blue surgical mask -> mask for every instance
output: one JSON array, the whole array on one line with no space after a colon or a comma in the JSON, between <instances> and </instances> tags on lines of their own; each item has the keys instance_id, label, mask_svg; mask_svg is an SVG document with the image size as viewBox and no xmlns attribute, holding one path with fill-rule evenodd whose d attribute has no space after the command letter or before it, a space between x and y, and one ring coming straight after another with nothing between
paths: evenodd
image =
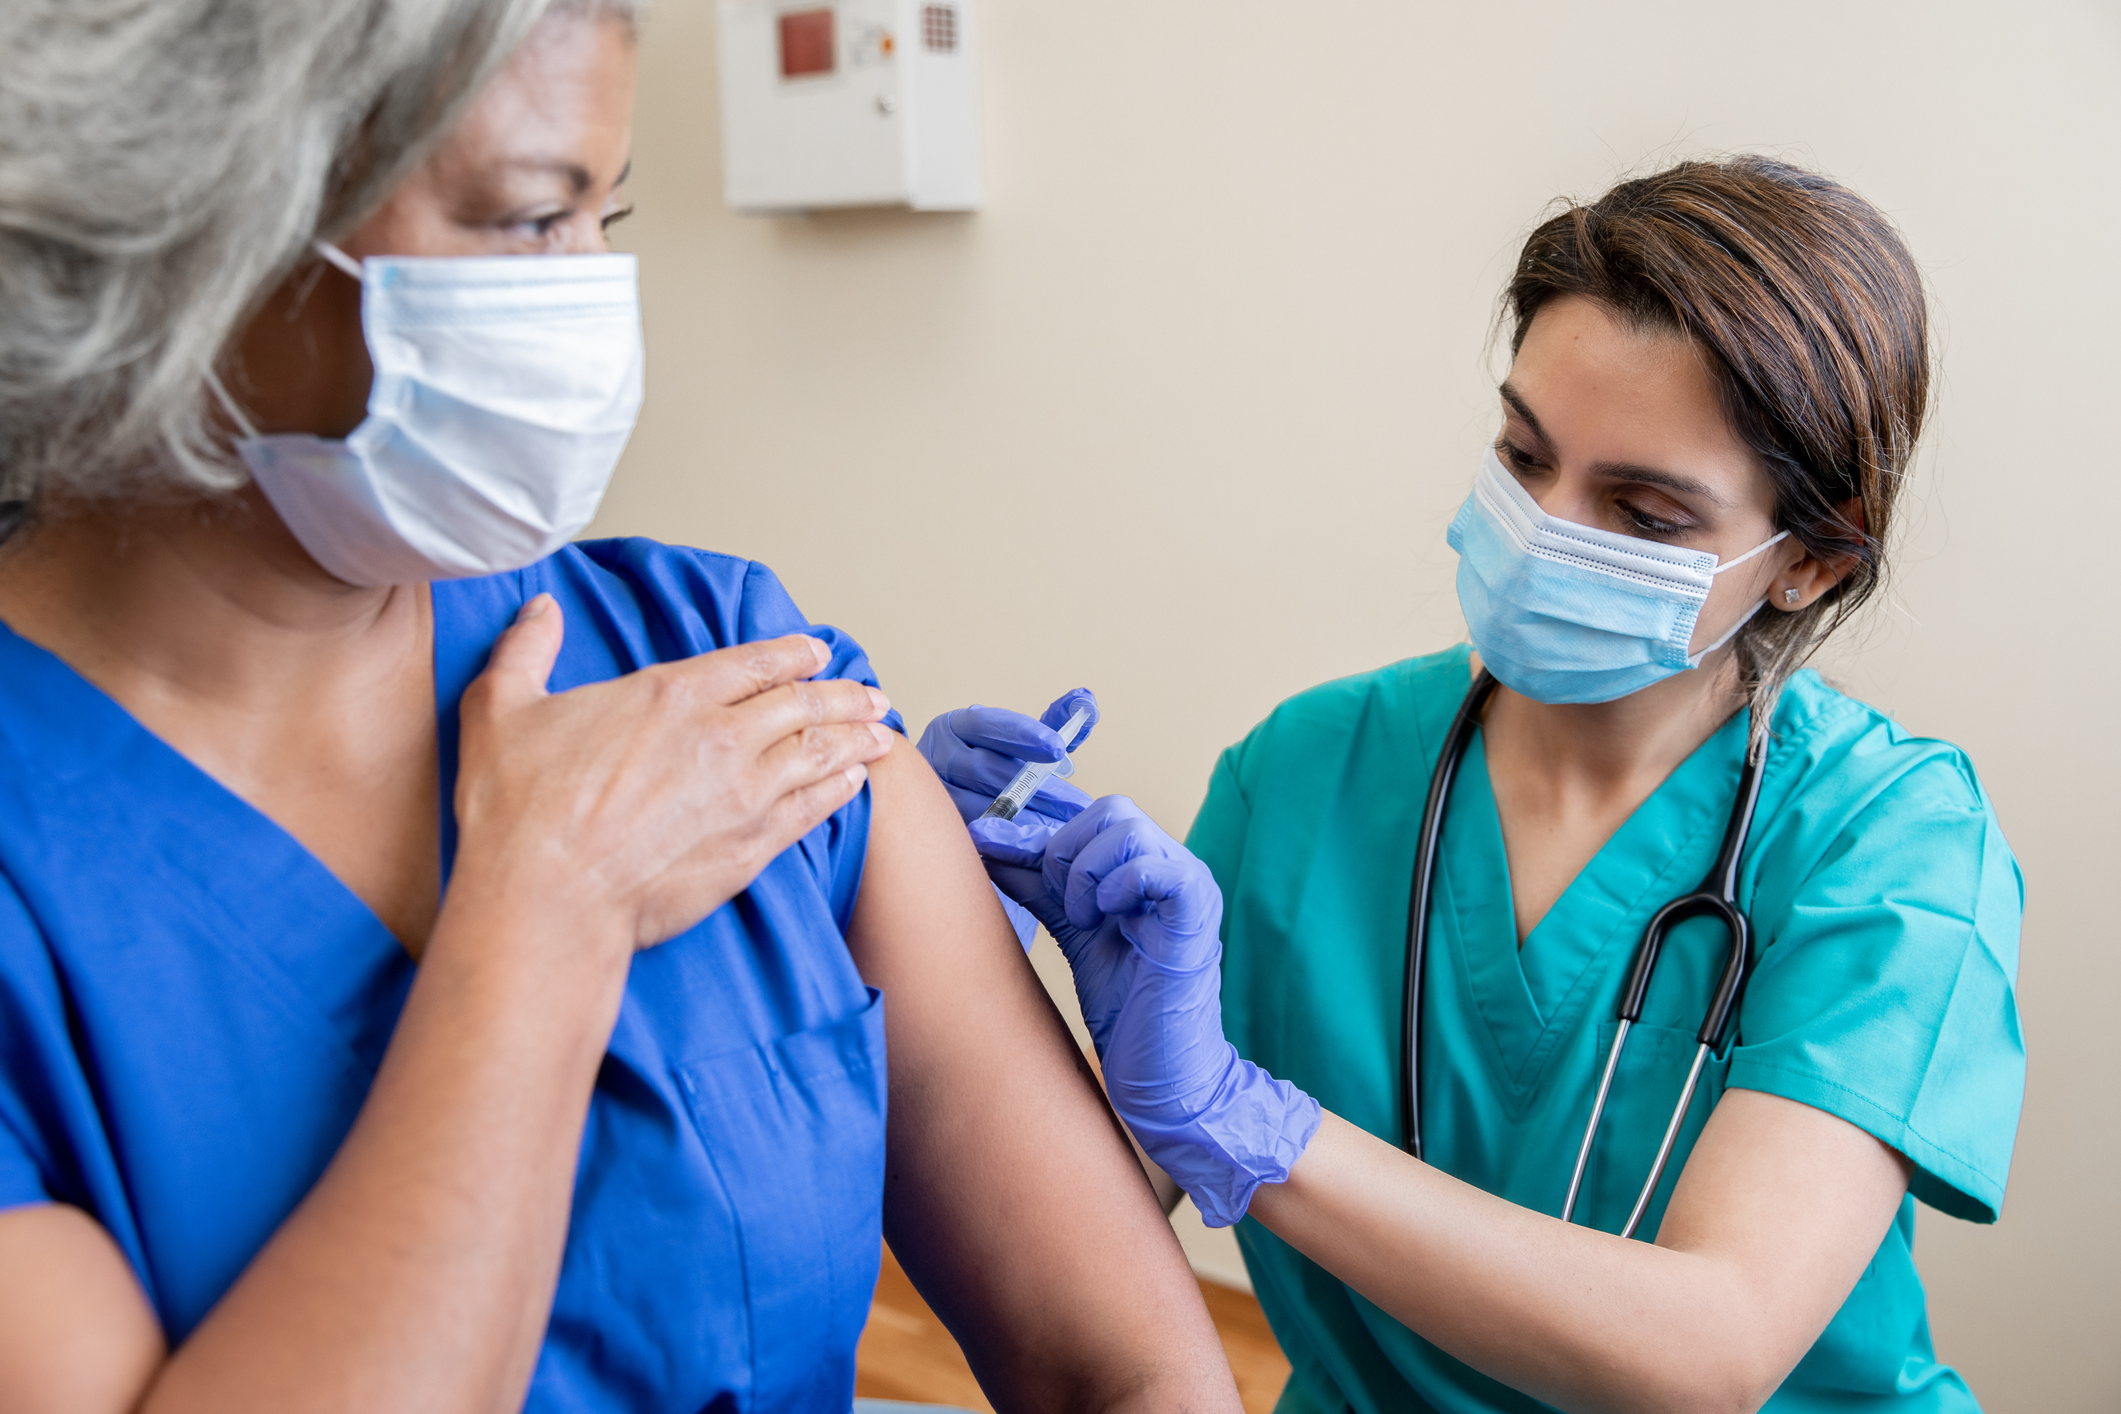
<instances>
[{"instance_id":1,"label":"blue surgical mask","mask_svg":"<svg viewBox=\"0 0 2121 1414\"><path fill-rule=\"evenodd\" d=\"M1449 527L1448 544L1461 555L1456 587L1474 647L1498 682L1542 704L1597 703L1615 700L1694 666L1730 640L1761 605L1757 602L1727 633L1697 654L1689 651L1698 615L1716 576L1751 559L1789 535L1787 531L1720 565L1715 555L1567 522L1546 514L1489 449L1472 491Z\"/></svg>"}]
</instances>

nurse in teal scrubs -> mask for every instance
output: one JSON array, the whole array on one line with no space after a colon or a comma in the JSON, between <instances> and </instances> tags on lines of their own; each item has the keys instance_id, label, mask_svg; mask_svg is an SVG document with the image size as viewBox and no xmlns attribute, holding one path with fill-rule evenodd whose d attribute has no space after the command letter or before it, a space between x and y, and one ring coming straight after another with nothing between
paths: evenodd
<instances>
[{"instance_id":1,"label":"nurse in teal scrubs","mask_svg":"<svg viewBox=\"0 0 2121 1414\"><path fill-rule=\"evenodd\" d=\"M1917 1204L1992 1223L2003 1200L2025 1066L2014 996L2022 881L1971 763L1953 746L1914 735L1799 664L1880 582L1895 495L1926 410L1928 358L1921 284L1904 246L1881 215L1844 187L1771 161L1677 166L1552 219L1530 236L1509 289L1514 361L1499 396L1499 433L1451 533L1471 643L1300 693L1224 754L1183 849L1121 797L1088 803L1051 787L1032 814L973 826L997 881L1051 927L1069 957L1116 1110L1212 1224L1235 1223L1261 1301L1294 1367L1282 1411L1585 1410L1970 1411L1975 1396L1933 1352L1912 1249ZM1732 1036L1710 1061L1634 1240L1619 1237L1685 1081L1727 943L1720 925L1695 920L1674 933L1621 1061L1572 1223L1559 1217L1612 1036L1622 982L1650 915L1710 873L1749 751L1765 759L1762 791L1736 889L1757 953ZM1420 1106L1426 1163L1402 1149L1399 1059L1410 875L1426 791L1448 726L1482 666L1497 678L1444 814L1425 975ZM1049 723L973 708L939 720L923 742L969 808L1017 758L1051 757Z\"/></svg>"}]
</instances>

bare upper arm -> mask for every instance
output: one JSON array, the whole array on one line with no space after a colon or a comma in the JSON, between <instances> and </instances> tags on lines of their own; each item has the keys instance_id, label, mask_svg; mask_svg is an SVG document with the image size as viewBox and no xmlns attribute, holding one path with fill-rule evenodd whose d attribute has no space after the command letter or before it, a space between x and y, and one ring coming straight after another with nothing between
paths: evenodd
<instances>
[{"instance_id":1,"label":"bare upper arm","mask_svg":"<svg viewBox=\"0 0 2121 1414\"><path fill-rule=\"evenodd\" d=\"M1811 1106L1763 1092L1731 1088L1718 1103L1685 1165L1656 1239L1659 1246L1717 1259L1737 1285L1746 1306L1757 1312L1762 1374L1771 1392L1811 1347L1849 1295L1889 1230L1908 1186L1911 1167L1902 1155L1855 1125Z\"/></svg>"},{"instance_id":2,"label":"bare upper arm","mask_svg":"<svg viewBox=\"0 0 2121 1414\"><path fill-rule=\"evenodd\" d=\"M848 943L863 977L884 992L890 1083L885 1225L896 1255L955 1334L989 1389L1013 1391L1026 1408L1100 1405L1099 1391L1172 1391L1173 1380L1202 1408L1236 1407L1235 1389L1189 1269L1143 1174L1071 1038L1018 945L950 800L909 743L870 766L874 805L868 856Z\"/></svg>"},{"instance_id":3,"label":"bare upper arm","mask_svg":"<svg viewBox=\"0 0 2121 1414\"><path fill-rule=\"evenodd\" d=\"M123 1254L107 1233L83 1211L56 1203L0 1210L0 1343L0 1408L15 1414L103 1414L133 1409L152 1380L166 1352L160 1327Z\"/></svg>"}]
</instances>

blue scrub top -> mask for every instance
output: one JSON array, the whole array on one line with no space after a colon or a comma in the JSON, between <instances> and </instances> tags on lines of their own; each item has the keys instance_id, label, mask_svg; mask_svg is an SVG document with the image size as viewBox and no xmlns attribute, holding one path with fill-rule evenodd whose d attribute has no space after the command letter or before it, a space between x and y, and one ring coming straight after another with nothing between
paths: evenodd
<instances>
[{"instance_id":1,"label":"blue scrub top","mask_svg":"<svg viewBox=\"0 0 2121 1414\"><path fill-rule=\"evenodd\" d=\"M321 1175L362 1107L414 975L414 963L368 908L292 837L190 763L56 657L0 628L0 1207L57 1200L87 1211L126 1253L171 1343L184 1340ZM870 813L866 790L694 929L636 957L585 1125L570 1228L549 1330L526 1403L529 1410L845 1410L852 1400L854 1352L878 1275L885 1124L883 1002L858 976L842 939L860 881ZM877 682L861 649L841 632L808 624L768 569L736 559L633 540L582 543L519 573L432 586L445 865L452 851L457 702L523 601L550 591L566 612L566 640L550 684L557 691L737 643L807 630L832 648L828 675Z\"/></svg>"},{"instance_id":2,"label":"blue scrub top","mask_svg":"<svg viewBox=\"0 0 2121 1414\"><path fill-rule=\"evenodd\" d=\"M1912 1251L1915 1199L1960 1218L1993 1222L2002 1203L2025 1073L2014 991L2023 883L1970 762L1950 744L1918 738L1805 671L1784 691L1738 891L1759 950L1730 1051L1710 1062L1639 1235L1650 1241L1713 1103L1731 1086L1788 1097L1856 1124L1912 1161L1911 1195L1839 1313L1767 1405L1770 1414L1962 1414L1977 1407L1962 1379L1934 1355ZM1399 1051L1408 896L1417 831L1432 768L1471 675L1464 647L1321 686L1292 699L1221 759L1188 843L1213 869L1226 898L1223 1004L1227 1033L1239 1051L1371 1133L1398 1144ZM1734 802L1748 725L1741 713L1683 762L1589 862L1519 948L1505 851L1479 736L1468 749L1443 825L1425 985L1422 1107L1426 1158L1446 1172L1532 1210L1558 1215L1615 1026L1613 1014L1633 952L1652 913L1708 875ZM1547 1407L1454 1360L1248 1218L1237 1231L1263 1307L1294 1367L1280 1414L1532 1411ZM1728 937L1705 919L1674 929L1616 1076L1576 1219L1612 1233L1623 1225L1683 1087Z\"/></svg>"}]
</instances>

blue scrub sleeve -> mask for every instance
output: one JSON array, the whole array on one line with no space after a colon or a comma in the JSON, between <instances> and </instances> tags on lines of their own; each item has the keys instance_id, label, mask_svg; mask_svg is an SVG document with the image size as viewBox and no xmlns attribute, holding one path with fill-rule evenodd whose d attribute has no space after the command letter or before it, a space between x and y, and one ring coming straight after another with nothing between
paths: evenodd
<instances>
[{"instance_id":1,"label":"blue scrub sleeve","mask_svg":"<svg viewBox=\"0 0 2121 1414\"><path fill-rule=\"evenodd\" d=\"M2022 1097L2026 1061L2014 993L2024 886L2019 871L1970 766L1954 751L1929 756L1883 788L1843 829L1783 907L1764 878L1755 899L1775 921L1744 999L1727 1084L1787 1097L1844 1118L1899 1151L1914 1164L1913 1195L1947 1214L1978 1222L1995 1222L2002 1203Z\"/></svg>"},{"instance_id":2,"label":"blue scrub sleeve","mask_svg":"<svg viewBox=\"0 0 2121 1414\"><path fill-rule=\"evenodd\" d=\"M47 1073L35 1041L50 1038L51 1029L60 1022L57 984L41 936L11 885L0 877L0 1209L53 1200L46 1167L28 1137L39 1132L32 1116L50 1108L51 1095L40 1095L39 1077Z\"/></svg>"},{"instance_id":3,"label":"blue scrub sleeve","mask_svg":"<svg viewBox=\"0 0 2121 1414\"><path fill-rule=\"evenodd\" d=\"M832 656L827 666L815 676L820 679L846 678L880 688L880 681L864 650L849 634L831 626L814 624L806 619L776 575L767 566L753 561L746 571L739 613L739 642L746 642L804 632L825 642ZM885 725L905 736L906 732L902 716L895 708L885 717Z\"/></svg>"},{"instance_id":4,"label":"blue scrub sleeve","mask_svg":"<svg viewBox=\"0 0 2121 1414\"><path fill-rule=\"evenodd\" d=\"M880 688L881 684L863 649L851 636L836 628L808 622L776 575L767 566L753 561L746 569L738 613L738 642L746 642L803 632L824 641L831 655L828 665L815 676L819 679L846 678ZM843 931L849 926L865 866L868 836L870 795L868 786L821 832L826 845L823 871L835 918ZM902 717L894 707L883 723L902 735L906 735Z\"/></svg>"}]
</instances>

